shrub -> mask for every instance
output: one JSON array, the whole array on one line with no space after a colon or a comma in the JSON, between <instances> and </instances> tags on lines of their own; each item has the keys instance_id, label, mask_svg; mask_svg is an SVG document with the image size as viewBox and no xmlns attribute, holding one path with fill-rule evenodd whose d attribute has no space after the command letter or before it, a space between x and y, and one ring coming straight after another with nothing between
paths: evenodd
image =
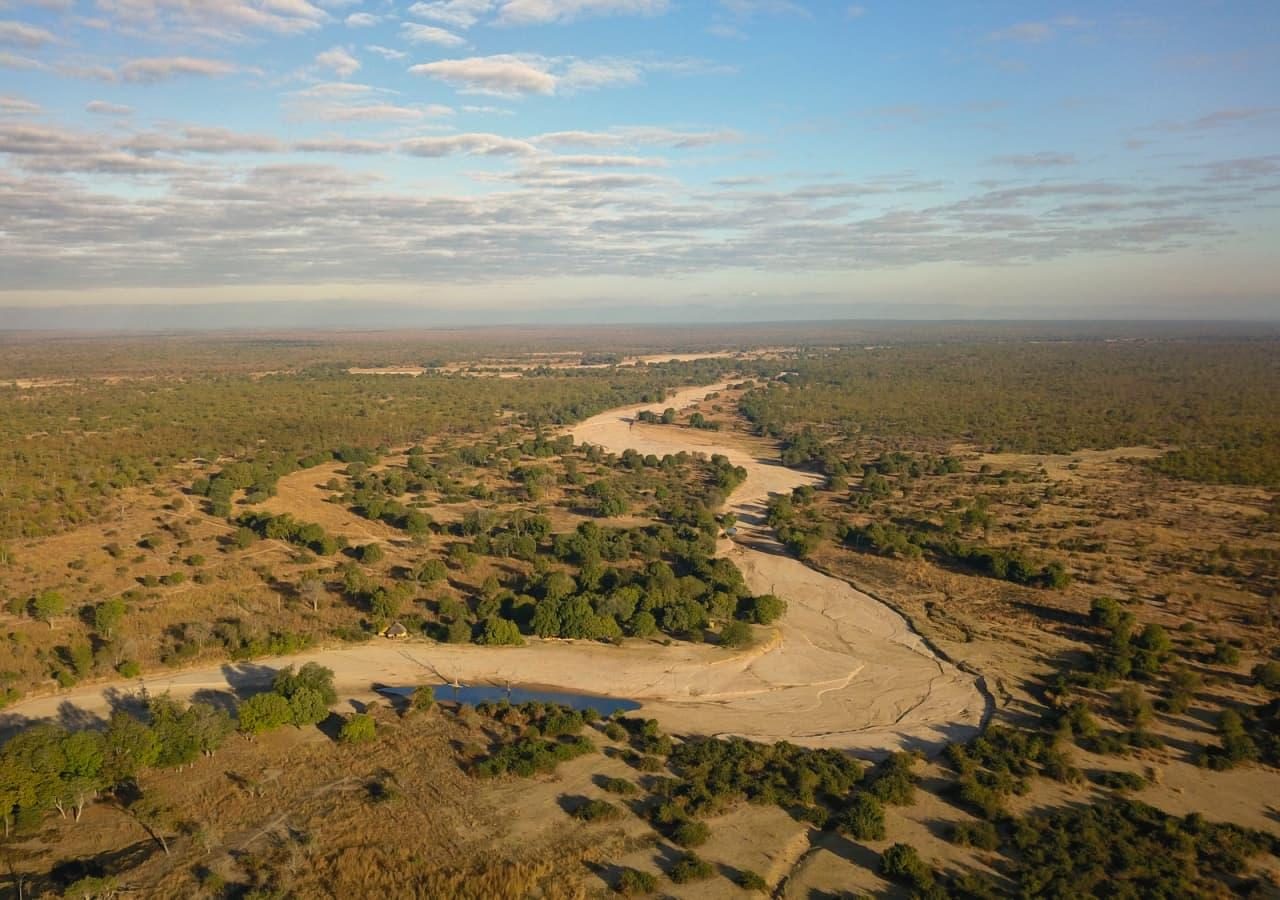
<instances>
[{"instance_id":1,"label":"shrub","mask_svg":"<svg viewBox=\"0 0 1280 900\"><path fill-rule=\"evenodd\" d=\"M1092 624L1101 628L1112 630L1119 624L1121 617L1121 608L1115 600L1108 598L1096 598L1091 604L1089 617Z\"/></svg>"},{"instance_id":2,"label":"shrub","mask_svg":"<svg viewBox=\"0 0 1280 900\"><path fill-rule=\"evenodd\" d=\"M638 793L639 789L636 784L624 778L618 777L613 777L605 780L602 784L603 789L609 792L623 796L632 796Z\"/></svg>"},{"instance_id":3,"label":"shrub","mask_svg":"<svg viewBox=\"0 0 1280 900\"><path fill-rule=\"evenodd\" d=\"M421 583L432 584L444 580L448 573L445 563L441 560L435 558L424 561L412 570L413 578Z\"/></svg>"},{"instance_id":4,"label":"shrub","mask_svg":"<svg viewBox=\"0 0 1280 900\"><path fill-rule=\"evenodd\" d=\"M840 830L848 834L856 840L883 840L886 834L884 812L881 802L875 797L865 792L858 792L849 806L840 818L838 826Z\"/></svg>"},{"instance_id":5,"label":"shrub","mask_svg":"<svg viewBox=\"0 0 1280 900\"><path fill-rule=\"evenodd\" d=\"M991 822L985 821L955 823L951 833L951 841L959 846L970 847L990 851L996 849L999 844L999 835L997 829Z\"/></svg>"},{"instance_id":6,"label":"shrub","mask_svg":"<svg viewBox=\"0 0 1280 900\"><path fill-rule=\"evenodd\" d=\"M1251 672L1254 683L1270 691L1280 691L1280 662L1272 660L1255 665Z\"/></svg>"},{"instance_id":7,"label":"shrub","mask_svg":"<svg viewBox=\"0 0 1280 900\"><path fill-rule=\"evenodd\" d=\"M672 841L682 847L690 848L702 846L710 839L710 829L705 823L692 819L688 819L678 824L673 830L671 834Z\"/></svg>"},{"instance_id":8,"label":"shrub","mask_svg":"<svg viewBox=\"0 0 1280 900\"><path fill-rule=\"evenodd\" d=\"M912 771L916 759L912 754L904 752L894 752L883 762L877 775L871 786L871 791L877 799L889 805L904 806L914 804L915 794L915 777Z\"/></svg>"},{"instance_id":9,"label":"shrub","mask_svg":"<svg viewBox=\"0 0 1280 900\"><path fill-rule=\"evenodd\" d=\"M1213 661L1219 665L1232 666L1238 665L1240 658L1240 652L1235 646L1225 641L1219 641L1214 644L1212 656Z\"/></svg>"},{"instance_id":10,"label":"shrub","mask_svg":"<svg viewBox=\"0 0 1280 900\"><path fill-rule=\"evenodd\" d=\"M749 646L754 641L750 625L740 620L731 620L724 625L719 634L719 640L722 646L738 649Z\"/></svg>"},{"instance_id":11,"label":"shrub","mask_svg":"<svg viewBox=\"0 0 1280 900\"><path fill-rule=\"evenodd\" d=\"M432 708L435 702L434 691L431 686L420 686L413 691L410 700L411 708L415 710L427 710Z\"/></svg>"},{"instance_id":12,"label":"shrub","mask_svg":"<svg viewBox=\"0 0 1280 900\"><path fill-rule=\"evenodd\" d=\"M934 878L932 869L919 855L913 846L903 843L895 843L881 855L880 873L891 879L906 883L920 889L926 889L933 884Z\"/></svg>"},{"instance_id":13,"label":"shrub","mask_svg":"<svg viewBox=\"0 0 1280 900\"><path fill-rule=\"evenodd\" d=\"M1148 785L1146 779L1140 774L1127 771L1106 771L1098 774L1094 780L1102 787L1120 792L1126 792L1140 790Z\"/></svg>"},{"instance_id":14,"label":"shrub","mask_svg":"<svg viewBox=\"0 0 1280 900\"><path fill-rule=\"evenodd\" d=\"M1150 723L1153 716L1152 704L1143 691L1138 685L1130 684L1125 687L1117 697L1114 706L1115 711L1119 719L1127 724L1140 728Z\"/></svg>"},{"instance_id":15,"label":"shrub","mask_svg":"<svg viewBox=\"0 0 1280 900\"><path fill-rule=\"evenodd\" d=\"M756 872L751 870L741 870L738 874L736 880L738 886L745 890L752 891L765 891L768 887L767 883L763 877Z\"/></svg>"},{"instance_id":16,"label":"shrub","mask_svg":"<svg viewBox=\"0 0 1280 900\"><path fill-rule=\"evenodd\" d=\"M623 814L622 810L613 804L601 799L592 799L578 806L572 813L573 817L588 822L602 822L619 820Z\"/></svg>"},{"instance_id":17,"label":"shrub","mask_svg":"<svg viewBox=\"0 0 1280 900\"><path fill-rule=\"evenodd\" d=\"M367 714L354 714L345 720L339 731L339 741L348 744L355 744L368 743L376 738L376 723L372 716Z\"/></svg>"},{"instance_id":18,"label":"shrub","mask_svg":"<svg viewBox=\"0 0 1280 900\"><path fill-rule=\"evenodd\" d=\"M627 896L637 896L651 894L657 889L657 879L652 874L632 868L624 868L618 878L615 889L618 893Z\"/></svg>"},{"instance_id":19,"label":"shrub","mask_svg":"<svg viewBox=\"0 0 1280 900\"><path fill-rule=\"evenodd\" d=\"M671 880L677 884L683 884L712 877L715 871L712 865L692 852L688 852L681 855L672 867L670 874Z\"/></svg>"}]
</instances>

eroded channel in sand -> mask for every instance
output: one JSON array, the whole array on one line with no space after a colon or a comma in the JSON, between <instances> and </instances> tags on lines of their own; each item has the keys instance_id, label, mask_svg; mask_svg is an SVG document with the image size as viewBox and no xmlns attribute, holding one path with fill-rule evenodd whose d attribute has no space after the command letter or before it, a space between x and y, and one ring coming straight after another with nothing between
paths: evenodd
<instances>
[{"instance_id":1,"label":"eroded channel in sand","mask_svg":"<svg viewBox=\"0 0 1280 900\"><path fill-rule=\"evenodd\" d=\"M749 472L728 503L741 520L736 541L722 541L720 549L740 566L753 592L773 592L788 600L788 611L766 641L737 655L708 645L631 642L619 647L591 643L535 640L520 648L376 643L145 677L139 681L94 686L18 704L7 712L29 718L51 717L64 708L102 715L123 693L141 689L187 697L203 690L247 689L268 684L275 668L313 660L333 669L337 686L348 693L368 691L373 684L480 682L547 685L642 701L644 711L671 732L745 736L754 739L864 751L933 746L974 733L981 722L986 703L971 677L934 655L898 614L871 597L786 555L760 520L768 496L817 479L759 457L715 433L634 423L640 410L687 406L725 385L686 389L663 403L620 408L594 417L571 429L576 442L598 444L617 454L628 448L659 455L682 451L723 454Z\"/></svg>"}]
</instances>

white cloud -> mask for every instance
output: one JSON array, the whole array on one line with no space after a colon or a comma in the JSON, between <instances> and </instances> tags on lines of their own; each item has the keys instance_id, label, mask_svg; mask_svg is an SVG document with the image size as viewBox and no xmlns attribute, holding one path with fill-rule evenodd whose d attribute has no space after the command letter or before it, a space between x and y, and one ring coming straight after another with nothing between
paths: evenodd
<instances>
[{"instance_id":1,"label":"white cloud","mask_svg":"<svg viewBox=\"0 0 1280 900\"><path fill-rule=\"evenodd\" d=\"M463 90L505 95L526 94L554 94L558 79L546 70L545 65L532 63L514 55L495 55L493 56L446 60L412 66L409 71L414 74L423 75L445 81Z\"/></svg>"},{"instance_id":2,"label":"white cloud","mask_svg":"<svg viewBox=\"0 0 1280 900\"><path fill-rule=\"evenodd\" d=\"M0 115L21 115L34 114L40 112L41 108L38 104L15 96L0 96Z\"/></svg>"},{"instance_id":3,"label":"white cloud","mask_svg":"<svg viewBox=\"0 0 1280 900\"><path fill-rule=\"evenodd\" d=\"M806 18L812 18L811 13L805 8L790 0L720 0L721 6L734 16L740 19L750 19L760 15L790 15Z\"/></svg>"},{"instance_id":4,"label":"white cloud","mask_svg":"<svg viewBox=\"0 0 1280 900\"><path fill-rule=\"evenodd\" d=\"M341 78L348 78L355 74L361 67L361 63L347 49L340 47L334 47L318 54L314 59L317 64L334 72Z\"/></svg>"},{"instance_id":5,"label":"white cloud","mask_svg":"<svg viewBox=\"0 0 1280 900\"><path fill-rule=\"evenodd\" d=\"M647 145L652 146L664 146L676 149L693 149L720 144L742 141L742 134L731 130L709 131L685 131L649 126L629 126L604 132L592 131L568 131L544 133L529 139L535 144L552 147L591 147L598 148Z\"/></svg>"},{"instance_id":6,"label":"white cloud","mask_svg":"<svg viewBox=\"0 0 1280 900\"><path fill-rule=\"evenodd\" d=\"M669 7L668 0L503 0L497 19L498 24L517 25L542 24L566 22L589 16L638 15L652 16L665 13Z\"/></svg>"},{"instance_id":7,"label":"white cloud","mask_svg":"<svg viewBox=\"0 0 1280 900\"><path fill-rule=\"evenodd\" d=\"M42 68L42 64L35 60L29 58L8 53L0 53L0 68L20 70L28 70Z\"/></svg>"},{"instance_id":8,"label":"white cloud","mask_svg":"<svg viewBox=\"0 0 1280 900\"><path fill-rule=\"evenodd\" d=\"M396 61L404 58L408 55L402 51L378 45L366 45L365 49L389 61Z\"/></svg>"},{"instance_id":9,"label":"white cloud","mask_svg":"<svg viewBox=\"0 0 1280 900\"><path fill-rule=\"evenodd\" d=\"M1002 155L993 157L988 161L992 164L1009 166L1021 168L1057 167L1076 165L1078 161L1075 155L1070 153L1045 151L1035 153Z\"/></svg>"},{"instance_id":10,"label":"white cloud","mask_svg":"<svg viewBox=\"0 0 1280 900\"><path fill-rule=\"evenodd\" d=\"M136 134L120 144L120 148L145 156L160 153L180 154L187 153L220 154L243 153L275 153L284 150L283 145L273 136L238 132L226 128L193 126L183 129L181 137L159 132L147 132Z\"/></svg>"},{"instance_id":11,"label":"white cloud","mask_svg":"<svg viewBox=\"0 0 1280 900\"><path fill-rule=\"evenodd\" d=\"M1180 122L1166 122L1153 126L1159 130L1175 132L1209 130L1233 125L1253 120L1275 116L1280 113L1280 107L1239 107L1218 110L1202 115L1192 120Z\"/></svg>"},{"instance_id":12,"label":"white cloud","mask_svg":"<svg viewBox=\"0 0 1280 900\"><path fill-rule=\"evenodd\" d=\"M523 94L550 94L640 83L647 72L658 72L678 76L724 71L698 59L667 59L604 57L589 59L527 55L500 54L491 56L444 60L412 66L408 71L448 82L463 92L516 96Z\"/></svg>"},{"instance_id":13,"label":"white cloud","mask_svg":"<svg viewBox=\"0 0 1280 900\"><path fill-rule=\"evenodd\" d=\"M348 27L355 28L362 28L375 26L380 21L380 17L369 13L361 13L349 14L345 19L345 23Z\"/></svg>"},{"instance_id":14,"label":"white cloud","mask_svg":"<svg viewBox=\"0 0 1280 900\"><path fill-rule=\"evenodd\" d=\"M560 77L560 83L564 88L579 89L588 89L623 84L635 84L641 80L642 74L640 66L633 61L622 59L614 60L605 59L601 60L578 60L571 63Z\"/></svg>"},{"instance_id":15,"label":"white cloud","mask_svg":"<svg viewBox=\"0 0 1280 900\"><path fill-rule=\"evenodd\" d=\"M141 83L153 83L180 76L220 77L236 71L236 66L219 60L179 56L135 59L122 66L118 72L123 81Z\"/></svg>"},{"instance_id":16,"label":"white cloud","mask_svg":"<svg viewBox=\"0 0 1280 900\"><path fill-rule=\"evenodd\" d=\"M1023 22L990 33L989 38L993 40L1004 40L1031 43L1041 42L1049 37L1053 33L1051 28L1046 22Z\"/></svg>"},{"instance_id":17,"label":"white cloud","mask_svg":"<svg viewBox=\"0 0 1280 900\"><path fill-rule=\"evenodd\" d=\"M417 2L408 8L408 13L415 17L438 22L464 30L471 27L493 8L493 0L430 0L430 2Z\"/></svg>"},{"instance_id":18,"label":"white cloud","mask_svg":"<svg viewBox=\"0 0 1280 900\"><path fill-rule=\"evenodd\" d=\"M389 146L381 142L340 138L327 138L298 141L293 145L293 149L299 152L310 153L322 153L370 155L388 152Z\"/></svg>"},{"instance_id":19,"label":"white cloud","mask_svg":"<svg viewBox=\"0 0 1280 900\"><path fill-rule=\"evenodd\" d=\"M406 22L401 25L401 37L409 42L418 44L427 43L443 46L459 46L466 43L465 39L443 28L415 23Z\"/></svg>"},{"instance_id":20,"label":"white cloud","mask_svg":"<svg viewBox=\"0 0 1280 900\"><path fill-rule=\"evenodd\" d=\"M745 32L737 26L732 24L723 23L714 23L706 29L709 34L725 39L742 40L746 40L747 36Z\"/></svg>"},{"instance_id":21,"label":"white cloud","mask_svg":"<svg viewBox=\"0 0 1280 900\"><path fill-rule=\"evenodd\" d=\"M667 161L659 157L643 157L624 155L598 155L567 155L546 157L539 163L545 167L589 168L658 168L667 166Z\"/></svg>"},{"instance_id":22,"label":"white cloud","mask_svg":"<svg viewBox=\"0 0 1280 900\"><path fill-rule=\"evenodd\" d=\"M306 0L95 0L98 8L116 26L125 25L146 31L155 35L189 40L193 37L223 39L243 37L250 31L269 31L284 34L295 34L315 29L331 19L329 14Z\"/></svg>"},{"instance_id":23,"label":"white cloud","mask_svg":"<svg viewBox=\"0 0 1280 900\"><path fill-rule=\"evenodd\" d=\"M1093 23L1074 16L1061 16L1048 21L1031 21L1019 23L988 33L988 40L1024 43L1040 43L1053 37L1059 29L1078 29L1091 27Z\"/></svg>"},{"instance_id":24,"label":"white cloud","mask_svg":"<svg viewBox=\"0 0 1280 900\"><path fill-rule=\"evenodd\" d=\"M0 21L0 44L5 44L29 47L38 47L55 42L54 35L47 30L21 22L13 21Z\"/></svg>"},{"instance_id":25,"label":"white cloud","mask_svg":"<svg viewBox=\"0 0 1280 900\"><path fill-rule=\"evenodd\" d=\"M366 95L375 92L375 88L369 85L349 82L323 82L295 92L296 96L307 98L321 98L325 99L338 98L347 98Z\"/></svg>"},{"instance_id":26,"label":"white cloud","mask_svg":"<svg viewBox=\"0 0 1280 900\"><path fill-rule=\"evenodd\" d=\"M417 121L426 118L453 115L453 109L442 105L408 106L385 103L371 103L369 104L334 104L305 107L301 112L305 117L326 121L344 121L348 122L369 121Z\"/></svg>"},{"instance_id":27,"label":"white cloud","mask_svg":"<svg viewBox=\"0 0 1280 900\"><path fill-rule=\"evenodd\" d=\"M459 154L483 156L532 156L538 152L533 145L525 141L487 133L466 133L441 137L420 137L403 141L399 144L401 151L414 156L439 157Z\"/></svg>"},{"instance_id":28,"label":"white cloud","mask_svg":"<svg viewBox=\"0 0 1280 900\"><path fill-rule=\"evenodd\" d=\"M133 114L133 108L125 105L122 105L100 100L94 100L86 103L85 110L88 112L101 115L126 116Z\"/></svg>"}]
</instances>

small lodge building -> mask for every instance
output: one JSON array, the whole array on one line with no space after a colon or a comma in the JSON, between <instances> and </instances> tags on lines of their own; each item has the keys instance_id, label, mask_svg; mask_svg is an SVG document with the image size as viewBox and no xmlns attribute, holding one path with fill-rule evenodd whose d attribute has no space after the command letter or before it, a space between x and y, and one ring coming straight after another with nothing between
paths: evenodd
<instances>
[{"instance_id":1,"label":"small lodge building","mask_svg":"<svg viewBox=\"0 0 1280 900\"><path fill-rule=\"evenodd\" d=\"M408 630L401 622L396 622L386 628L383 632L384 637L391 639L400 639L407 638L409 634Z\"/></svg>"}]
</instances>

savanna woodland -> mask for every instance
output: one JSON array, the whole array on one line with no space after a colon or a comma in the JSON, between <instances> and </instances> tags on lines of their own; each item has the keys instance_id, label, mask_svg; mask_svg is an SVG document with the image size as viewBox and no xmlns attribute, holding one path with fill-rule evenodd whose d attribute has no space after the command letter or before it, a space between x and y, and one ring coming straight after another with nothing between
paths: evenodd
<instances>
[{"instance_id":1,"label":"savanna woodland","mask_svg":"<svg viewBox=\"0 0 1280 900\"><path fill-rule=\"evenodd\" d=\"M0 895L19 898L590 897L1273 897L1280 893L1280 333L1268 328L995 324L540 330L0 338Z\"/></svg>"}]
</instances>

